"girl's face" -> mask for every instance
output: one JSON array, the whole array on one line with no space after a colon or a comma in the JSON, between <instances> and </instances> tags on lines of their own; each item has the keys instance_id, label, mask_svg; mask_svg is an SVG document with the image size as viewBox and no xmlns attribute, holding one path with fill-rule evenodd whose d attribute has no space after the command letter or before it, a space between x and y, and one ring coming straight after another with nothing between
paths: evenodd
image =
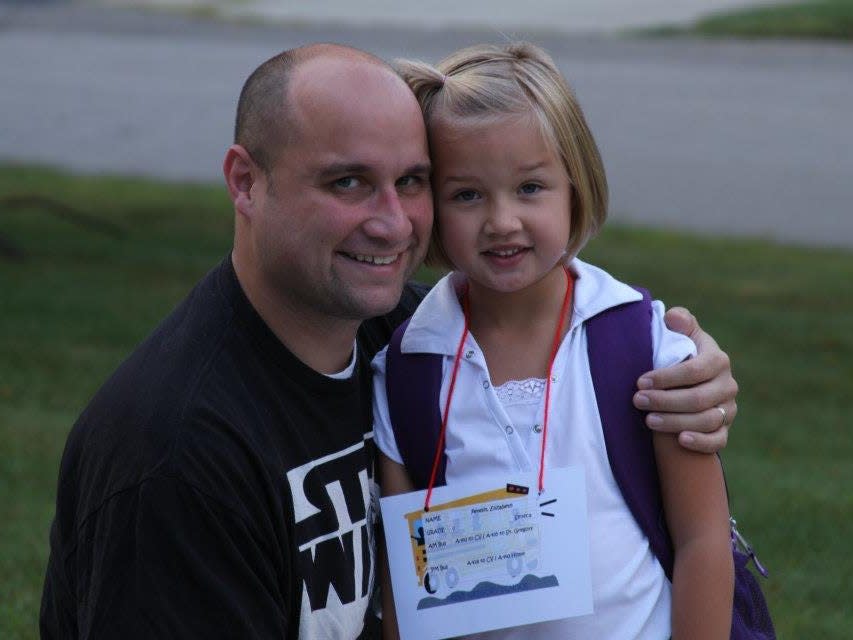
<instances>
[{"instance_id":1,"label":"girl's face","mask_svg":"<svg viewBox=\"0 0 853 640\"><path fill-rule=\"evenodd\" d=\"M533 114L503 116L485 121L459 120L438 121L431 128L431 146L433 151L435 204L442 246L455 268L467 274L471 283L493 291L508 293L522 290L538 282L560 264L569 240L571 184L562 163L543 136L538 122Z\"/></svg>"}]
</instances>

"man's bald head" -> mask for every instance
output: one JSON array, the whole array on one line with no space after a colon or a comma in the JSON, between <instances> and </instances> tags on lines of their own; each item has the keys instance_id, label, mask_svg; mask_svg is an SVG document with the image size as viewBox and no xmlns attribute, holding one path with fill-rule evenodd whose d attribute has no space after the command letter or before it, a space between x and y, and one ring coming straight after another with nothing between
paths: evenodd
<instances>
[{"instance_id":1,"label":"man's bald head","mask_svg":"<svg viewBox=\"0 0 853 640\"><path fill-rule=\"evenodd\" d=\"M377 66L391 74L397 75L390 65L374 55L348 46L333 44L313 44L284 51L263 63L249 76L242 89L238 103L235 127L234 142L245 148L257 165L267 172L272 169L276 152L291 142L298 133L296 120L288 94L289 87L296 71L303 63L320 58L338 59L343 63L360 63Z\"/></svg>"}]
</instances>

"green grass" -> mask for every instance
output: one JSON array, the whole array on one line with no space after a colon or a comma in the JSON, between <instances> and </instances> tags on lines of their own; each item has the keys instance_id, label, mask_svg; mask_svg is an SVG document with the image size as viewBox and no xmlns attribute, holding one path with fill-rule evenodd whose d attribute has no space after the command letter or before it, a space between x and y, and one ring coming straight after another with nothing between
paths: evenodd
<instances>
[{"instance_id":1,"label":"green grass","mask_svg":"<svg viewBox=\"0 0 853 640\"><path fill-rule=\"evenodd\" d=\"M845 638L850 634L846 615L852 598L853 566L848 552L853 533L853 442L846 423L853 409L849 383L853 378L853 307L853 253L808 250L755 241L700 237L612 226L584 252L584 257L630 282L645 284L670 305L686 304L732 356L740 387L739 414L725 458L735 514L774 576L764 584L781 638ZM37 638L37 618L59 459L70 425L102 380L230 247L232 213L224 188L158 184L134 180L73 177L51 171L0 167L0 203L11 195L40 194L118 226L120 239L67 221L41 206L0 207L0 235L27 254L23 261L0 261L0 576L0 638Z\"/></svg>"},{"instance_id":2,"label":"green grass","mask_svg":"<svg viewBox=\"0 0 853 640\"><path fill-rule=\"evenodd\" d=\"M686 27L661 27L644 31L653 35L696 35L714 37L822 39L853 40L853 0L807 0L802 2L779 4L717 12L700 19Z\"/></svg>"},{"instance_id":3,"label":"green grass","mask_svg":"<svg viewBox=\"0 0 853 640\"><path fill-rule=\"evenodd\" d=\"M36 624L59 461L66 434L79 412L106 376L186 292L193 282L227 252L232 223L225 191L206 187L166 186L128 180L74 178L48 171L8 168L0 170L0 203L9 195L35 194L71 205L78 211L116 223L125 234L119 239L72 224L42 207L9 208L0 204L0 233L27 255L21 262L0 261L0 576L0 639L37 637Z\"/></svg>"}]
</instances>

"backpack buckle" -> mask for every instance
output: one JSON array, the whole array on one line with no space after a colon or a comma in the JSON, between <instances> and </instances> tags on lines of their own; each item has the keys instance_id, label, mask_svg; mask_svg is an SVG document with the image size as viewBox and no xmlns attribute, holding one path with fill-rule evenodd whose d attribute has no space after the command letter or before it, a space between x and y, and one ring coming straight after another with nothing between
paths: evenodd
<instances>
[{"instance_id":1,"label":"backpack buckle","mask_svg":"<svg viewBox=\"0 0 853 640\"><path fill-rule=\"evenodd\" d=\"M738 530L736 520L730 516L730 525L733 547L740 550L750 558L761 575L765 578L769 577L769 573L759 560L753 548Z\"/></svg>"}]
</instances>

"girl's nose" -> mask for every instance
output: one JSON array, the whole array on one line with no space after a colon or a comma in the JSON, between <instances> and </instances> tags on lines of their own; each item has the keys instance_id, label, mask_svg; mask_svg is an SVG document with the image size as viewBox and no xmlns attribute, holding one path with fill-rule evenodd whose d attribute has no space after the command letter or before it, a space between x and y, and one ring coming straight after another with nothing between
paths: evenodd
<instances>
[{"instance_id":1,"label":"girl's nose","mask_svg":"<svg viewBox=\"0 0 853 640\"><path fill-rule=\"evenodd\" d=\"M496 202L492 207L490 211L483 230L490 235L506 235L512 233L521 229L521 222L513 207L506 203Z\"/></svg>"}]
</instances>

